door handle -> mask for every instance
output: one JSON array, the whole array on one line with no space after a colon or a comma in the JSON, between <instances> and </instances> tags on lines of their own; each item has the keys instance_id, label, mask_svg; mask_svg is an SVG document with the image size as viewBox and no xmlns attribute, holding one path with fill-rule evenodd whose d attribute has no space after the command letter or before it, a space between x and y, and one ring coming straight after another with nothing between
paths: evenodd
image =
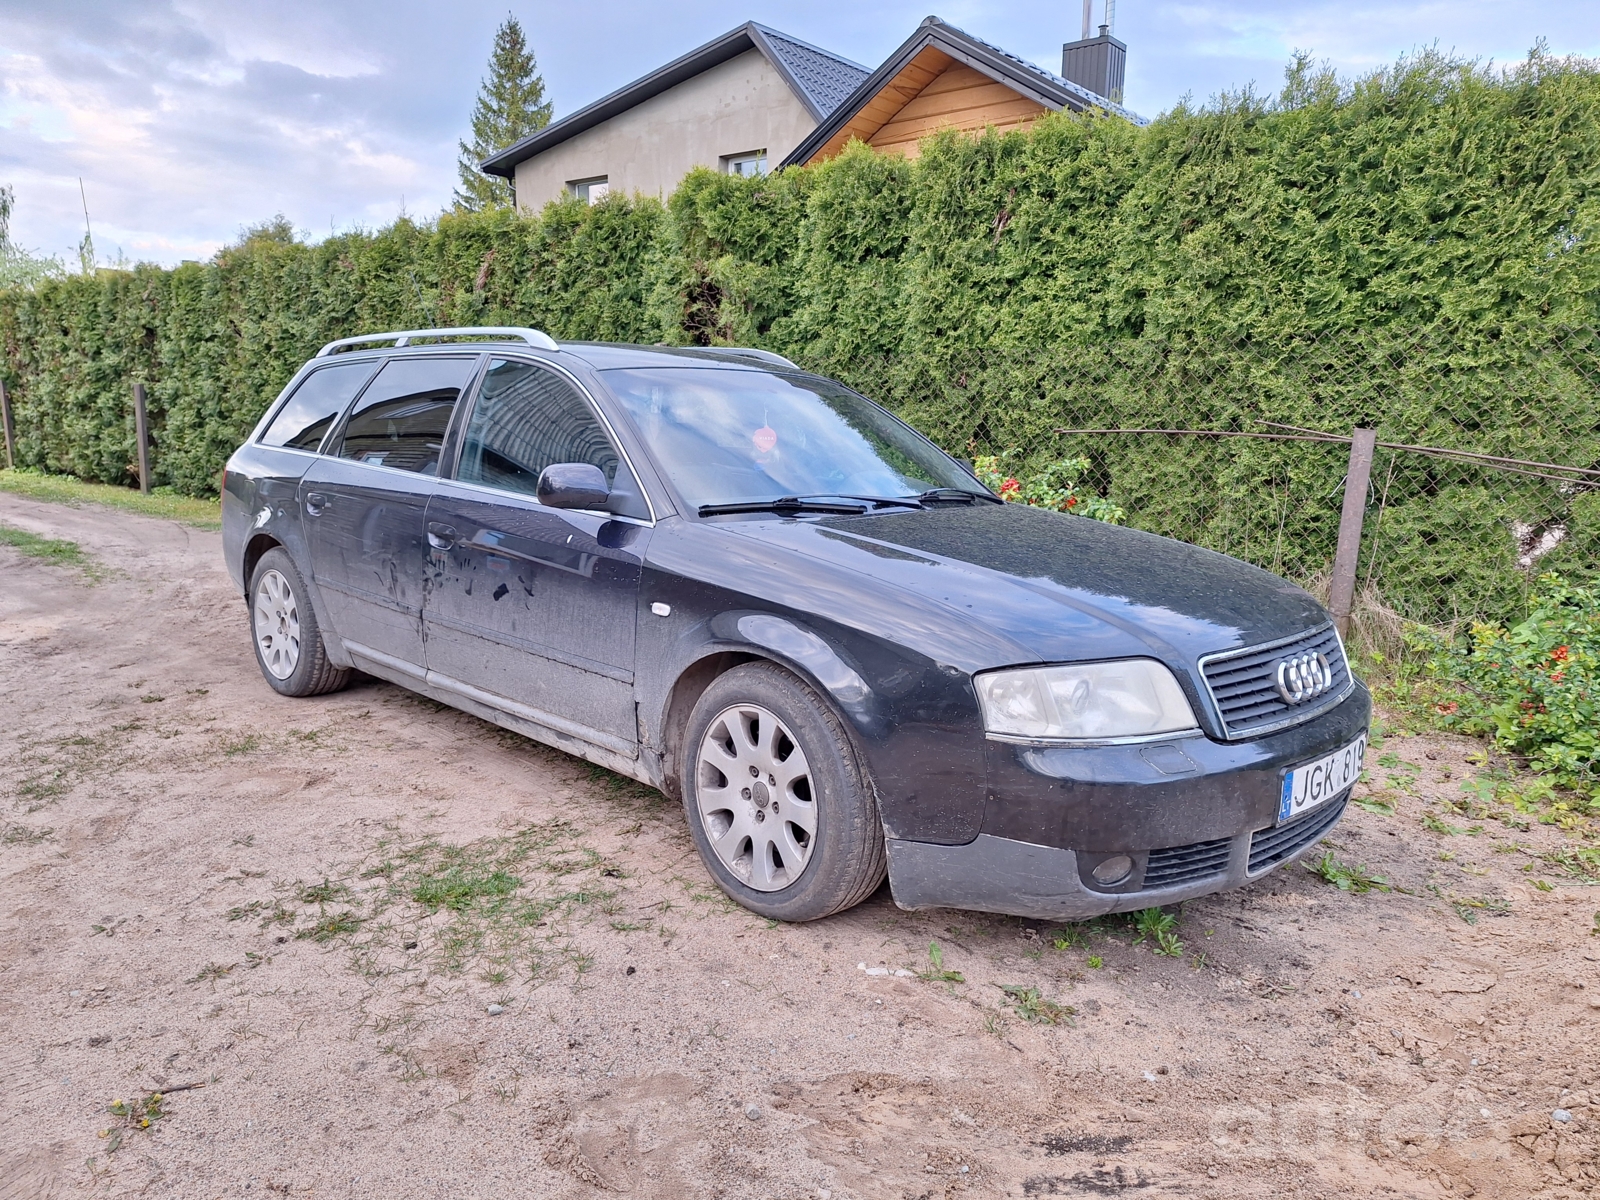
<instances>
[{"instance_id":1,"label":"door handle","mask_svg":"<svg viewBox=\"0 0 1600 1200\"><path fill-rule=\"evenodd\" d=\"M429 522L427 528L427 539L430 546L436 550L447 550L454 544L458 536L455 528L447 524L436 522Z\"/></svg>"},{"instance_id":2,"label":"door handle","mask_svg":"<svg viewBox=\"0 0 1600 1200\"><path fill-rule=\"evenodd\" d=\"M306 494L304 506L308 516L319 516L327 506L328 501L326 496L319 493L311 492Z\"/></svg>"}]
</instances>

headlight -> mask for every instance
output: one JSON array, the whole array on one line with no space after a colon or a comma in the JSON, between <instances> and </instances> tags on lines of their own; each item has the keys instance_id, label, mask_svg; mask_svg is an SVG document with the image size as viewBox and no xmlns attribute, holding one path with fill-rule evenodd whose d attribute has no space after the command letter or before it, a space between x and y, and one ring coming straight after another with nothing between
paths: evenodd
<instances>
[{"instance_id":1,"label":"headlight","mask_svg":"<svg viewBox=\"0 0 1600 1200\"><path fill-rule=\"evenodd\" d=\"M1111 662L995 671L974 677L987 732L1027 739L1103 740L1145 736L1198 728L1191 706L1169 668L1151 659L1135 659Z\"/></svg>"}]
</instances>

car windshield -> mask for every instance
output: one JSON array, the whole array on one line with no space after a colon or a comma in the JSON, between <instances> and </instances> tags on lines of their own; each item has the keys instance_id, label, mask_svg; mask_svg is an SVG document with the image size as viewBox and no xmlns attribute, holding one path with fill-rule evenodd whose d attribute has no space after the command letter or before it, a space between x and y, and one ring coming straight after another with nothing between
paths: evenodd
<instances>
[{"instance_id":1,"label":"car windshield","mask_svg":"<svg viewBox=\"0 0 1600 1200\"><path fill-rule=\"evenodd\" d=\"M977 493L983 489L959 465L886 411L839 385L819 378L723 368L610 369L604 376L686 503L695 506L813 496L912 498L934 488L952 488Z\"/></svg>"}]
</instances>

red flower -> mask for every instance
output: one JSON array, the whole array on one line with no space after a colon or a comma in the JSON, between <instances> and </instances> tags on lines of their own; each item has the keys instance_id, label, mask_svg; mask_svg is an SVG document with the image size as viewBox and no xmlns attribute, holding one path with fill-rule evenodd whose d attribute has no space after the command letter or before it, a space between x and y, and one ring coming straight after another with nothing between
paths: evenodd
<instances>
[{"instance_id":1,"label":"red flower","mask_svg":"<svg viewBox=\"0 0 1600 1200\"><path fill-rule=\"evenodd\" d=\"M1067 507L1072 507L1076 505L1078 501L1077 496L1069 496L1066 501Z\"/></svg>"},{"instance_id":2,"label":"red flower","mask_svg":"<svg viewBox=\"0 0 1600 1200\"><path fill-rule=\"evenodd\" d=\"M1008 477L1002 483L999 489L999 494L1002 498L1009 499L1014 496L1019 495L1021 490L1019 481L1013 477Z\"/></svg>"},{"instance_id":3,"label":"red flower","mask_svg":"<svg viewBox=\"0 0 1600 1200\"><path fill-rule=\"evenodd\" d=\"M1450 702L1444 703L1436 706L1438 712L1444 715L1451 715L1458 711L1459 707L1458 702Z\"/></svg>"},{"instance_id":4,"label":"red flower","mask_svg":"<svg viewBox=\"0 0 1600 1200\"><path fill-rule=\"evenodd\" d=\"M1565 672L1560 671L1556 671L1551 674L1551 681L1554 683L1561 683Z\"/></svg>"},{"instance_id":5,"label":"red flower","mask_svg":"<svg viewBox=\"0 0 1600 1200\"><path fill-rule=\"evenodd\" d=\"M1558 662L1567 660L1569 656L1569 647L1565 645L1556 648L1552 653L1552 658Z\"/></svg>"}]
</instances>

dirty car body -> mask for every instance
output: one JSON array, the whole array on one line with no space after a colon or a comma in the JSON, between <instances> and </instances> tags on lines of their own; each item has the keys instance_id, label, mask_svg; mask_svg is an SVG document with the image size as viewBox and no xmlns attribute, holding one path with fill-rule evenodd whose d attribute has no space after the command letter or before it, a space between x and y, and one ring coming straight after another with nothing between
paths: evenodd
<instances>
[{"instance_id":1,"label":"dirty car body","mask_svg":"<svg viewBox=\"0 0 1600 1200\"><path fill-rule=\"evenodd\" d=\"M226 467L223 510L227 566L243 591L263 553L281 546L305 578L331 663L377 676L675 794L687 720L698 696L724 671L755 660L780 664L824 700L847 731L877 800L894 898L904 908L953 906L1063 921L1175 902L1247 882L1308 851L1340 818L1358 767L1371 706L1325 610L1305 591L1246 563L1190 545L1074 516L995 501L962 465L932 449L937 488L917 499L796 501L785 508L708 504L669 453L657 410L691 383L710 399L754 387L844 390L759 352L506 341L363 347L320 355L299 372ZM1074 665L1140 664L1190 725L1137 736L1020 734L995 713L998 674L1035 668L1062 707L1084 690ZM527 405L547 395L608 477L593 509L547 507L514 457L485 450L508 395ZM771 412L745 414L757 473L797 439ZM1339 770L1306 783L1309 766L1343 753ZM895 422L876 407L853 409L856 421Z\"/></svg>"}]
</instances>

